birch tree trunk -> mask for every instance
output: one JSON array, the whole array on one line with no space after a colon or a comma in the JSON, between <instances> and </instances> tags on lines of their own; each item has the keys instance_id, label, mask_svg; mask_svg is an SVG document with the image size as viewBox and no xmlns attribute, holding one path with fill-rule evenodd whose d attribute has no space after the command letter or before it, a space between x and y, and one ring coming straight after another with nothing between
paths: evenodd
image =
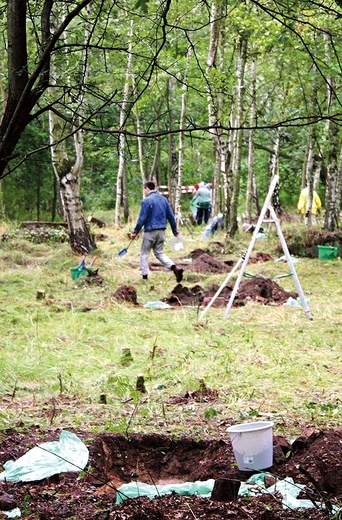
<instances>
[{"instance_id":1,"label":"birch tree trunk","mask_svg":"<svg viewBox=\"0 0 342 520\"><path fill-rule=\"evenodd\" d=\"M223 134L222 130L214 127L221 123L223 97L219 93L219 89L216 88L212 89L210 85L211 72L218 67L223 65L223 39L222 24L224 9L223 3L214 1L211 7L210 20L210 33L209 46L206 69L206 73L209 78L207 87L208 93L208 116L209 124L214 150L214 163L212 193L212 208L213 214L217 213L219 208L219 191L221 177L223 185L223 210L225 217L226 225L229 221L230 215L230 207L231 189L230 180L228 175L230 158L230 154L228 142L228 136ZM222 50L221 61L218 65L218 53L219 48Z\"/></svg>"},{"instance_id":2,"label":"birch tree trunk","mask_svg":"<svg viewBox=\"0 0 342 520\"><path fill-rule=\"evenodd\" d=\"M59 143L51 145L51 153L53 170L58 180L64 216L64 219L68 225L68 229L71 247L76 254L91 254L96 247L95 243L90 234L84 218L82 204L80 196L81 175L83 160L83 136L79 130L75 135L74 142L76 157L75 163L71 164L67 154L65 141L63 139L65 132L64 125L61 119L52 112L50 112L49 116L50 136L52 143Z\"/></svg>"},{"instance_id":3,"label":"birch tree trunk","mask_svg":"<svg viewBox=\"0 0 342 520\"><path fill-rule=\"evenodd\" d=\"M169 200L170 204L175 212L176 193L177 191L178 165L175 136L171 133L168 139L169 154L168 175L168 183ZM169 123L169 128L174 128L174 112L173 108L175 103L175 78L171 76L168 78L167 89L167 103Z\"/></svg>"},{"instance_id":4,"label":"birch tree trunk","mask_svg":"<svg viewBox=\"0 0 342 520\"><path fill-rule=\"evenodd\" d=\"M327 131L327 144L328 148L327 155L327 174L325 200L325 211L324 228L330 231L334 231L339 225L339 215L341 207L341 169L338 168L339 131L337 122L333 119L329 117ZM327 95L328 113L334 113L334 108L336 108L336 97L335 93L336 85L335 77L329 74L327 85ZM326 45L326 59L329 60L330 50L330 45L331 37L327 30L324 34L324 38Z\"/></svg>"},{"instance_id":5,"label":"birch tree trunk","mask_svg":"<svg viewBox=\"0 0 342 520\"><path fill-rule=\"evenodd\" d=\"M270 157L269 176L272 180L275 175L279 175L279 160L280 138L280 132L278 128L276 131L276 136L273 147L273 152ZM277 215L280 216L282 212L279 196L279 183L277 183L274 190L272 195L272 199L271 203Z\"/></svg>"},{"instance_id":6,"label":"birch tree trunk","mask_svg":"<svg viewBox=\"0 0 342 520\"><path fill-rule=\"evenodd\" d=\"M246 201L245 211L246 213L246 222L251 224L252 220L253 200L253 195L254 171L254 131L253 127L255 126L256 120L255 116L256 112L256 82L257 62L255 57L252 61L251 76L251 97L250 118L250 122L251 130L249 131L248 150L247 164L248 170Z\"/></svg>"},{"instance_id":7,"label":"birch tree trunk","mask_svg":"<svg viewBox=\"0 0 342 520\"><path fill-rule=\"evenodd\" d=\"M138 138L137 136L138 147L139 167L142 180L143 185L147 180L145 168L144 156L143 149L143 142L141 136L141 129L140 116L138 106L136 102L134 107L136 122L136 127ZM132 75L132 85L134 98L136 98L137 93L134 75Z\"/></svg>"},{"instance_id":8,"label":"birch tree trunk","mask_svg":"<svg viewBox=\"0 0 342 520\"><path fill-rule=\"evenodd\" d=\"M181 215L181 205L180 201L181 197L181 190L183 174L184 160L184 131L186 113L187 99L187 91L188 93L187 80L188 82L187 73L188 65L191 54L191 47L189 47L187 53L187 57L186 72L183 80L181 102L181 107L180 122L179 126L180 130L179 139L178 164L178 168L177 187L175 195L175 211L177 223L179 223Z\"/></svg>"},{"instance_id":9,"label":"birch tree trunk","mask_svg":"<svg viewBox=\"0 0 342 520\"><path fill-rule=\"evenodd\" d=\"M237 68L237 78L236 95L232 117L232 127L235 127L233 134L234 135L232 152L232 165L233 187L230 208L230 221L228 227L228 232L231 237L233 237L238 229L237 216L238 202L240 190L240 179L241 153L242 131L238 129L241 124L243 109L244 89L245 91L244 81L247 56L248 34L249 33L245 32L240 36L239 47L239 52Z\"/></svg>"},{"instance_id":10,"label":"birch tree trunk","mask_svg":"<svg viewBox=\"0 0 342 520\"><path fill-rule=\"evenodd\" d=\"M305 222L307 227L311 227L312 223L311 211L313 199L313 191L314 187L313 183L314 177L314 162L316 142L316 132L315 127L316 126L312 125L309 130L305 175L306 184L308 187L308 196L306 217ZM313 69L312 91L311 98L311 110L313 115L316 115L318 111L317 86L317 71L315 67Z\"/></svg>"},{"instance_id":11,"label":"birch tree trunk","mask_svg":"<svg viewBox=\"0 0 342 520\"><path fill-rule=\"evenodd\" d=\"M68 226L71 248L77 254L91 254L96 247L94 240L91 236L84 217L81 199L80 197L81 175L83 163L83 131L79 130L74 132L74 141L75 161L72 165L68 155L65 138L66 130L64 120L57 116L55 112L49 111L49 123L52 165L55 176L58 181L60 194L63 217ZM52 60L51 67L51 84L55 85L58 74ZM86 64L83 73L83 82L87 83L88 69ZM51 90L51 96L59 97L59 89L55 88ZM83 93L80 100L80 107L84 106L85 98ZM87 39L87 28L86 30L85 39Z\"/></svg>"},{"instance_id":12,"label":"birch tree trunk","mask_svg":"<svg viewBox=\"0 0 342 520\"><path fill-rule=\"evenodd\" d=\"M125 137L124 133L120 132L119 137L119 161L116 185L116 200L115 207L114 224L117 229L120 225L120 208L123 204L128 210L127 199L127 194L124 189L125 184L124 179L126 175L125 143ZM126 70L126 75L123 96L123 100L120 112L120 130L124 129L127 113L127 107L131 81L130 79L132 74L133 58L132 47L133 43L132 41L134 22L135 21L131 20L128 35L129 40L127 65ZM126 203L123 201L126 196Z\"/></svg>"}]
</instances>

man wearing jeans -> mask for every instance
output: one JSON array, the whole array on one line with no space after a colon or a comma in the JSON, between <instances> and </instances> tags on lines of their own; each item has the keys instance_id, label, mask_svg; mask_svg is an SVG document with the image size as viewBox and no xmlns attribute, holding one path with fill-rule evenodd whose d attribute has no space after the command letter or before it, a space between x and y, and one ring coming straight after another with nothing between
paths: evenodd
<instances>
[{"instance_id":1,"label":"man wearing jeans","mask_svg":"<svg viewBox=\"0 0 342 520\"><path fill-rule=\"evenodd\" d=\"M148 261L149 254L152 249L157 259L167 268L173 271L176 278L177 282L181 282L183 277L183 269L178 268L175 264L163 251L165 240L165 231L168 221L175 237L179 237L176 221L171 207L166 198L155 191L155 184L149 181L143 184L145 197L142 203L138 219L134 229L130 236L133 240L138 234L143 227L143 236L140 257L140 266L142 278L147 280L149 272Z\"/></svg>"}]
</instances>

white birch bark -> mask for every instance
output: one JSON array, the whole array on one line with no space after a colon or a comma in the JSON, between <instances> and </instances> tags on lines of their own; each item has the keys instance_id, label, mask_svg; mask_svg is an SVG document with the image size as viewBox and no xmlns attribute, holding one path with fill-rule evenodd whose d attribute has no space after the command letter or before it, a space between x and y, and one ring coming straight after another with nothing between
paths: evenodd
<instances>
[{"instance_id":1,"label":"white birch bark","mask_svg":"<svg viewBox=\"0 0 342 520\"><path fill-rule=\"evenodd\" d=\"M251 96L250 119L250 124L251 128L249 131L247 164L248 172L247 184L246 203L245 209L246 213L246 221L250 224L252 220L253 200L253 192L254 170L254 136L255 132L253 128L255 125L256 103L256 83L257 61L254 57L252 61L251 72Z\"/></svg>"},{"instance_id":2,"label":"white birch bark","mask_svg":"<svg viewBox=\"0 0 342 520\"><path fill-rule=\"evenodd\" d=\"M238 201L240 189L241 148L242 138L242 131L238 129L241 125L243 110L243 104L245 85L244 86L245 71L247 59L248 33L243 33L240 38L239 45L239 53L236 74L237 78L236 93L234 104L234 109L232 115L232 127L236 127L233 133L234 139L233 138L232 161L232 194L230 206L230 221L228 227L228 233L233 237L238 228L237 221L237 217Z\"/></svg>"},{"instance_id":3,"label":"white birch bark","mask_svg":"<svg viewBox=\"0 0 342 520\"><path fill-rule=\"evenodd\" d=\"M188 79L187 74L188 66L191 54L191 47L189 47L187 52L186 63L186 72L183 79L181 102L181 108L179 128L180 128L179 138L178 163L178 167L177 188L175 196L175 214L178 225L181 217L181 205L180 201L181 197L181 190L183 174L184 162L184 132L187 102L187 96L188 90L187 83Z\"/></svg>"},{"instance_id":4,"label":"white birch bark","mask_svg":"<svg viewBox=\"0 0 342 520\"><path fill-rule=\"evenodd\" d=\"M228 138L224 135L220 129L214 127L220 124L220 114L223 101L222 96L210 89L210 74L212 70L223 64L223 58L218 64L218 54L219 48L223 50L223 43L221 46L223 35L221 32L222 24L223 4L215 1L211 5L210 24L210 34L208 54L206 68L206 73L209 78L208 83L208 120L214 148L214 167L213 171L212 202L212 210L214 215L218 212L219 200L219 193L220 177L222 177L223 185L223 211L225 215L226 221L229 221L230 197L230 184L228 176L229 153Z\"/></svg>"},{"instance_id":5,"label":"white birch bark","mask_svg":"<svg viewBox=\"0 0 342 520\"><path fill-rule=\"evenodd\" d=\"M341 169L338 168L339 129L337 124L334 119L328 119L326 133L327 141L326 145L327 149L327 173L325 199L325 209L324 228L330 231L334 231L339 225L339 217L341 206ZM336 106L336 81L334 75L329 74L327 84L327 98L328 114L333 113ZM326 61L330 59L331 45L331 36L327 30L324 34Z\"/></svg>"},{"instance_id":6,"label":"white birch bark","mask_svg":"<svg viewBox=\"0 0 342 520\"><path fill-rule=\"evenodd\" d=\"M49 127L51 150L52 167L59 184L61 206L63 217L68 226L68 230L72 249L75 253L82 254L91 254L96 247L93 239L90 234L83 213L83 209L81 199L81 176L83 164L83 130L77 130L74 134L73 138L74 142L75 158L74 165L69 159L66 146L65 136L67 132L65 126L65 122L53 112L49 111ZM58 72L52 61L51 66L51 80L53 86L57 83ZM83 83L87 83L88 71L88 67L86 61L83 72ZM80 111L85 101L84 92L79 99ZM50 90L51 96L58 96L58 92L55 88ZM85 33L85 41L87 41L88 29L86 26Z\"/></svg>"},{"instance_id":7,"label":"white birch bark","mask_svg":"<svg viewBox=\"0 0 342 520\"><path fill-rule=\"evenodd\" d=\"M119 137L119 161L116 185L116 198L115 207L114 224L117 229L120 225L120 207L122 203L123 191L123 178L126 173L125 142L125 138L124 133L120 132ZM127 112L127 107L130 88L133 62L133 57L132 48L133 44L132 39L133 33L134 21L131 19L128 35L129 40L128 49L128 56L126 70L126 75L123 96L123 100L120 112L120 131L124 130L125 123Z\"/></svg>"}]
</instances>

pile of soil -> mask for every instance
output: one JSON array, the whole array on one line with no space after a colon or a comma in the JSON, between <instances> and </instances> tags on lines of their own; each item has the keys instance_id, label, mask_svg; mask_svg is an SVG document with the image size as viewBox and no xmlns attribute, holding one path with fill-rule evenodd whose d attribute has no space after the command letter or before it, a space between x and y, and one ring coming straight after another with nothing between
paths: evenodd
<instances>
[{"instance_id":1,"label":"pile of soil","mask_svg":"<svg viewBox=\"0 0 342 520\"><path fill-rule=\"evenodd\" d=\"M139 305L137 298L137 292L134 286L122 285L115 292L112 296L117 302L121 303L126 302L131 303L134 305Z\"/></svg>"},{"instance_id":2,"label":"pile of soil","mask_svg":"<svg viewBox=\"0 0 342 520\"><path fill-rule=\"evenodd\" d=\"M132 434L127 437L119 434L101 434L93 436L83 432L74 432L88 445L90 454L89 464L81 479L79 473L66 473L36 482L20 483L0 482L0 504L3 509L19 507L25 520L63 519L96 520L114 519L119 520L131 520L220 519L259 519L263 520L300 519L322 520L330 517L331 506L342 503L342 465L340 457L342 438L342 427L335 430L318 431L307 430L291 446L284 437L274 436L274 463L265 479L268 487L277 479L292 477L295 483L306 485L299 497L311 500L314 507L307 509L287 509L282 506L280 496L267 494L253 497L229 497L229 501L221 501L223 497L216 496L217 500L196 496L165 495L151 499L144 497L127 499L121 504L115 506L116 490L124 483L135 481L153 484L181 483L212 479L217 483L223 482L227 479L245 482L252 473L242 472L237 468L230 441L225 434L219 439L200 440L185 436L178 438L157 434ZM37 444L58 438L60 432L56 430L44 433L33 427L27 434L11 431L3 432L0 454L0 464L20 457ZM326 508L319 506L323 502Z\"/></svg>"},{"instance_id":3,"label":"pile of soil","mask_svg":"<svg viewBox=\"0 0 342 520\"><path fill-rule=\"evenodd\" d=\"M214 258L211 254L205 252L201 252L203 253L194 258L193 261L186 269L187 272L210 273L222 273L229 272L232 268L231 266L232 262L228 263L220 261Z\"/></svg>"},{"instance_id":4,"label":"pile of soil","mask_svg":"<svg viewBox=\"0 0 342 520\"><path fill-rule=\"evenodd\" d=\"M282 305L291 297L295 299L299 296L296 292L289 292L282 289L274 280L259 276L254 276L241 282L232 306L242 306L249 302L257 302L266 305ZM211 300L218 290L220 286L216 284L211 284L206 290L198 284L192 287L187 287L179 283L163 301L173 306L192 306L207 305ZM185 270L185 276L187 272L214 273L231 272L234 263L231 259L223 262L216 260L210 252L200 249L196 249L189 256L194 260ZM235 283L229 282L222 290L213 305L217 307L226 306L229 300ZM273 259L268 254L261 252L257 252L255 257L250 258L250 263L263 263Z\"/></svg>"},{"instance_id":5,"label":"pile of soil","mask_svg":"<svg viewBox=\"0 0 342 520\"><path fill-rule=\"evenodd\" d=\"M285 291L273 280L260 277L255 277L242 281L232 306L242 306L249 302L255 302L267 305L282 305L291 297L295 299L298 297L298 293ZM219 289L219 285L213 283L205 290L199 284L191 288L178 284L164 301L173 306L192 306L207 305ZM227 305L234 287L234 283L228 283L223 289L212 305L218 307Z\"/></svg>"}]
</instances>

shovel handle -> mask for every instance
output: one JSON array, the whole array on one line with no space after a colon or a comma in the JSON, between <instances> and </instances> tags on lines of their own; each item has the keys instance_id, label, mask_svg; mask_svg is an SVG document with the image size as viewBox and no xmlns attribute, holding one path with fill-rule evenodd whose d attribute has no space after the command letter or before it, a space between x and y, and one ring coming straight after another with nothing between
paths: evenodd
<instances>
[{"instance_id":1,"label":"shovel handle","mask_svg":"<svg viewBox=\"0 0 342 520\"><path fill-rule=\"evenodd\" d=\"M91 267L94 263L98 257L96 256L95 255L92 259L92 260L89 266L87 267Z\"/></svg>"}]
</instances>

